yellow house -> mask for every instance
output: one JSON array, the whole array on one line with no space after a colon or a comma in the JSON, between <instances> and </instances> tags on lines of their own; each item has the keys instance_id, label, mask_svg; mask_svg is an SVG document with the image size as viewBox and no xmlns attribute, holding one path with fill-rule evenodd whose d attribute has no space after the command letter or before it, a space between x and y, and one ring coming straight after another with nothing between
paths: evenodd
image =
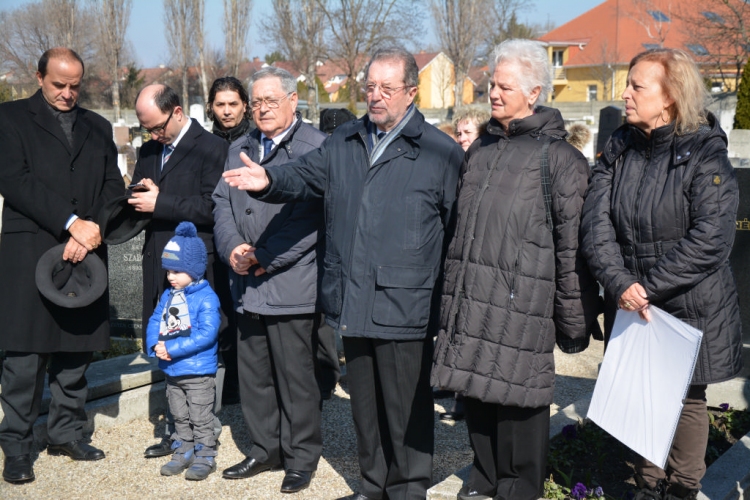
<instances>
[{"instance_id":1,"label":"yellow house","mask_svg":"<svg viewBox=\"0 0 750 500\"><path fill-rule=\"evenodd\" d=\"M711 82L711 91L718 92L735 90L735 77L739 72L737 65L722 54L728 54L726 39L721 47L709 37L696 33L702 29L709 30L713 23L717 26L726 24L730 17L722 0L682 0L678 3L671 0L650 0L646 3L629 0L608 0L539 38L546 45L553 71L553 99L558 102L583 102L601 100L619 100L625 88L629 63L634 56L646 50L661 47L681 48L693 56L707 80ZM750 9L748 13L746 22L750 22ZM743 0L726 0L731 3Z\"/></svg>"},{"instance_id":2,"label":"yellow house","mask_svg":"<svg viewBox=\"0 0 750 500\"><path fill-rule=\"evenodd\" d=\"M433 53L421 52L414 55L419 71L419 85L418 96L420 108L445 108L454 106L455 102L454 86L455 80L454 64L443 52ZM474 82L467 76L464 81L463 94L463 104L473 104L474 88Z\"/></svg>"}]
</instances>

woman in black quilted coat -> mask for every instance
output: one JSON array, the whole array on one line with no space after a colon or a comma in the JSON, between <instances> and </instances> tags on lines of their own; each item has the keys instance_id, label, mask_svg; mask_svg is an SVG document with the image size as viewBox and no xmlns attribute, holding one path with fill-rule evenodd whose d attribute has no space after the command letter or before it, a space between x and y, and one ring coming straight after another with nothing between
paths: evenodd
<instances>
[{"instance_id":1,"label":"woman in black quilted coat","mask_svg":"<svg viewBox=\"0 0 750 500\"><path fill-rule=\"evenodd\" d=\"M445 262L445 279L441 307L441 326L437 341L431 384L464 395L466 419L474 455L474 467L458 499L495 498L509 500L529 500L541 497L548 449L549 418L554 389L554 342L569 353L586 349L590 332L598 328L598 288L578 250L580 215L589 172L588 163L578 150L566 143L564 123L558 111L535 104L544 101L552 83L546 51L538 43L527 40L508 40L495 49L495 67L491 82L492 118L485 133L467 151L457 204L457 220ZM543 193L541 167L544 148L548 158L551 202L546 209Z\"/></svg>"},{"instance_id":2,"label":"woman in black quilted coat","mask_svg":"<svg viewBox=\"0 0 750 500\"><path fill-rule=\"evenodd\" d=\"M623 94L627 123L614 132L596 165L584 208L582 224L582 248L592 271L605 290L605 335L608 340L617 308L638 312L647 320L651 303L704 332L696 367L677 428L666 471L642 458L636 463L637 480L641 489L636 498L696 498L705 470L704 456L709 436L705 394L706 384L730 379L741 370L741 329L737 292L728 260L734 239L738 194L737 181L727 157L726 137L714 116L704 109L706 95L702 77L689 55L677 49L656 49L637 55L630 64L627 86Z\"/></svg>"}]
</instances>

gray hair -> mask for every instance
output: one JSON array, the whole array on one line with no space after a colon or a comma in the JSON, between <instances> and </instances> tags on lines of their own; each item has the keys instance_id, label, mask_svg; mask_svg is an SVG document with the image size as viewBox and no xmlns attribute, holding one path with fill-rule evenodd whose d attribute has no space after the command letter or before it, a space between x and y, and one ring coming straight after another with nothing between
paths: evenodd
<instances>
[{"instance_id":1,"label":"gray hair","mask_svg":"<svg viewBox=\"0 0 750 500\"><path fill-rule=\"evenodd\" d=\"M414 57L411 53L401 46L394 45L380 48L375 52L370 60L366 65L364 73L366 79L369 74L369 69L372 63L376 61L389 60L397 60L403 62L404 74L404 84L409 87L417 87L419 82L418 77L419 70Z\"/></svg>"},{"instance_id":2,"label":"gray hair","mask_svg":"<svg viewBox=\"0 0 750 500\"><path fill-rule=\"evenodd\" d=\"M288 94L297 91L297 83L295 78L287 71L281 68L272 66L268 66L256 72L250 77L248 85L248 92L252 98L252 89L255 82L265 78L279 78L283 92Z\"/></svg>"},{"instance_id":3,"label":"gray hair","mask_svg":"<svg viewBox=\"0 0 750 500\"><path fill-rule=\"evenodd\" d=\"M523 69L517 74L518 82L525 96L529 96L535 87L540 87L540 93L536 103L545 103L548 95L552 92L552 76L548 53L540 42L524 39L508 39L496 46L492 54L491 61L494 61L492 72L498 64L505 62L519 65Z\"/></svg>"}]
</instances>

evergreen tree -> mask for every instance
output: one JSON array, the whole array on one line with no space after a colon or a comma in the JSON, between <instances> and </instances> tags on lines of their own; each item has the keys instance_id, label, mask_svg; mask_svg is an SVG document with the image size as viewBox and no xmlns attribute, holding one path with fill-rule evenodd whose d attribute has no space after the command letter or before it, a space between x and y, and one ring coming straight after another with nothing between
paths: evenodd
<instances>
[{"instance_id":1,"label":"evergreen tree","mask_svg":"<svg viewBox=\"0 0 750 500\"><path fill-rule=\"evenodd\" d=\"M737 101L734 122L734 129L750 129L750 72L746 70L750 67L746 64L743 72L741 81L737 91Z\"/></svg>"}]
</instances>

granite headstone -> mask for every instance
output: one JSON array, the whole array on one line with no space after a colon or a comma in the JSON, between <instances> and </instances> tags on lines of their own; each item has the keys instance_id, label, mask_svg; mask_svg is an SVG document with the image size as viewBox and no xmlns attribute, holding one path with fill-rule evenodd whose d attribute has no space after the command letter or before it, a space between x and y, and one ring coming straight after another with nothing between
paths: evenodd
<instances>
[{"instance_id":1,"label":"granite headstone","mask_svg":"<svg viewBox=\"0 0 750 500\"><path fill-rule=\"evenodd\" d=\"M110 307L110 328L112 336L132 338L141 338L143 328L142 321L142 249L144 242L144 232L141 232L134 238L120 245L112 245L108 247L108 260Z\"/></svg>"},{"instance_id":2,"label":"granite headstone","mask_svg":"<svg viewBox=\"0 0 750 500\"><path fill-rule=\"evenodd\" d=\"M737 176L740 197L736 221L736 229L734 245L730 257L730 261L735 278L739 297L741 319L743 327L743 344L750 344L750 168L734 168Z\"/></svg>"},{"instance_id":3,"label":"granite headstone","mask_svg":"<svg viewBox=\"0 0 750 500\"><path fill-rule=\"evenodd\" d=\"M608 106L600 109L599 120L599 126L597 135L596 148L595 154L602 152L607 141L613 132L623 124L622 110L620 108L613 106Z\"/></svg>"}]
</instances>

